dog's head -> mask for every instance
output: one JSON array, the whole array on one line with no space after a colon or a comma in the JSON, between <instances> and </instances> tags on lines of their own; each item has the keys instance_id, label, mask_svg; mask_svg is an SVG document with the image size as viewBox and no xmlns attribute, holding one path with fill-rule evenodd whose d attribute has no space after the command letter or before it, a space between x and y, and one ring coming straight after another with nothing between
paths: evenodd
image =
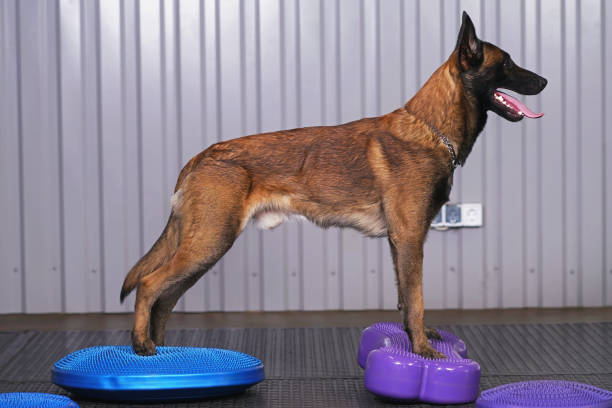
<instances>
[{"instance_id":1,"label":"dog's head","mask_svg":"<svg viewBox=\"0 0 612 408\"><path fill-rule=\"evenodd\" d=\"M547 83L546 79L515 64L508 53L494 45L477 38L474 26L468 14L463 11L462 22L456 47L457 64L466 90L476 98L483 109L492 111L510 121L521 121L524 117L535 118L541 117L543 113L534 113L524 104L515 98L498 90L498 88L504 88L525 95L534 95L540 93L545 87Z\"/></svg>"}]
</instances>

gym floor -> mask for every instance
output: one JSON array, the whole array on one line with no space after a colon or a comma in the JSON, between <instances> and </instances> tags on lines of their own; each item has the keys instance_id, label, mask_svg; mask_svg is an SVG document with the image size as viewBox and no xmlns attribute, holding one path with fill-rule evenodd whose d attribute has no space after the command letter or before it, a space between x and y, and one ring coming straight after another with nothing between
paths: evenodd
<instances>
[{"instance_id":1,"label":"gym floor","mask_svg":"<svg viewBox=\"0 0 612 408\"><path fill-rule=\"evenodd\" d=\"M364 327L374 322L387 321L399 321L400 315L397 311L327 311L299 312L218 312L196 313L173 313L168 323L168 329L211 328L264 328L283 327L287 328L308 327ZM600 308L497 309L477 310L426 310L426 321L428 325L509 324L560 323L583 323L612 321L612 307ZM10 314L0 316L0 331L38 330L42 331L55 330L110 330L131 329L132 314Z\"/></svg>"},{"instance_id":2,"label":"gym floor","mask_svg":"<svg viewBox=\"0 0 612 408\"><path fill-rule=\"evenodd\" d=\"M242 351L260 358L266 367L266 380L241 394L217 399L182 403L153 405L168 407L348 407L399 406L421 407L428 405L392 402L375 396L367 391L363 384L363 370L356 364L356 352L362 328L379 321L398 321L400 313L393 311L327 311L323 312L174 313L169 323L168 344L201 347L220 347ZM426 320L429 325L454 332L467 343L469 357L481 365L481 390L512 382L536 379L558 379L582 382L612 391L612 349L609 342L612 337L612 308L583 308L579 309L530 309L450 311L427 311ZM40 392L68 394L50 382L50 369L53 363L68 353L92 345L129 343L130 314L105 314L51 315L0 315L0 392ZM124 407L133 405L84 400L71 394L81 407Z\"/></svg>"}]
</instances>

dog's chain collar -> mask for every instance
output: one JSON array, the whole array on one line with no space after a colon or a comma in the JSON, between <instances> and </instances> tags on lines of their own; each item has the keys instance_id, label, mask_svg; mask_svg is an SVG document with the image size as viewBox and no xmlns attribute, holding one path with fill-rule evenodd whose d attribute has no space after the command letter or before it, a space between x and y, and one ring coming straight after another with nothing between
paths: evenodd
<instances>
[{"instance_id":1,"label":"dog's chain collar","mask_svg":"<svg viewBox=\"0 0 612 408\"><path fill-rule=\"evenodd\" d=\"M453 146L447 137L443 134L435 127L424 121L425 124L431 129L433 133L437 135L446 146L450 154L451 158L451 162L453 170L457 167L463 165L457 157L455 150Z\"/></svg>"},{"instance_id":2,"label":"dog's chain collar","mask_svg":"<svg viewBox=\"0 0 612 408\"><path fill-rule=\"evenodd\" d=\"M453 171L457 166L462 166L463 164L458 158L456 154L455 150L452 144L446 136L434 126L425 120L418 117L412 113L413 112L408 111L411 115L425 124L443 143L447 148L450 154L451 158L451 166Z\"/></svg>"}]
</instances>

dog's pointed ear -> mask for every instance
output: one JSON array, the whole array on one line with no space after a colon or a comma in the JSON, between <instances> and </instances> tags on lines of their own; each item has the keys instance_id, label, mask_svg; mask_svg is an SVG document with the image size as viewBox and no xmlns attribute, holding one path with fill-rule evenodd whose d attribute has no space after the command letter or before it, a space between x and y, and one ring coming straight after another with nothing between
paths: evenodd
<instances>
[{"instance_id":1,"label":"dog's pointed ear","mask_svg":"<svg viewBox=\"0 0 612 408\"><path fill-rule=\"evenodd\" d=\"M459 33L456 47L459 66L464 72L471 68L479 66L483 60L483 49L482 42L477 38L474 26L470 18L467 13L463 10L462 23Z\"/></svg>"}]
</instances>

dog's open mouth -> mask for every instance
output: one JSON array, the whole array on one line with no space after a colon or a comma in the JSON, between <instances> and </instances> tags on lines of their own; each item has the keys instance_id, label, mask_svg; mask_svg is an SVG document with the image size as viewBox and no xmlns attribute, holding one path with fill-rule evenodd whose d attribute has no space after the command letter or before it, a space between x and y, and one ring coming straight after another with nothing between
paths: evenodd
<instances>
[{"instance_id":1,"label":"dog's open mouth","mask_svg":"<svg viewBox=\"0 0 612 408\"><path fill-rule=\"evenodd\" d=\"M529 109L526 105L519 100L505 93L498 90L494 90L491 95L491 102L499 109L512 119L519 120L524 117L533 118L539 118L543 116L543 113L535 113Z\"/></svg>"}]
</instances>

